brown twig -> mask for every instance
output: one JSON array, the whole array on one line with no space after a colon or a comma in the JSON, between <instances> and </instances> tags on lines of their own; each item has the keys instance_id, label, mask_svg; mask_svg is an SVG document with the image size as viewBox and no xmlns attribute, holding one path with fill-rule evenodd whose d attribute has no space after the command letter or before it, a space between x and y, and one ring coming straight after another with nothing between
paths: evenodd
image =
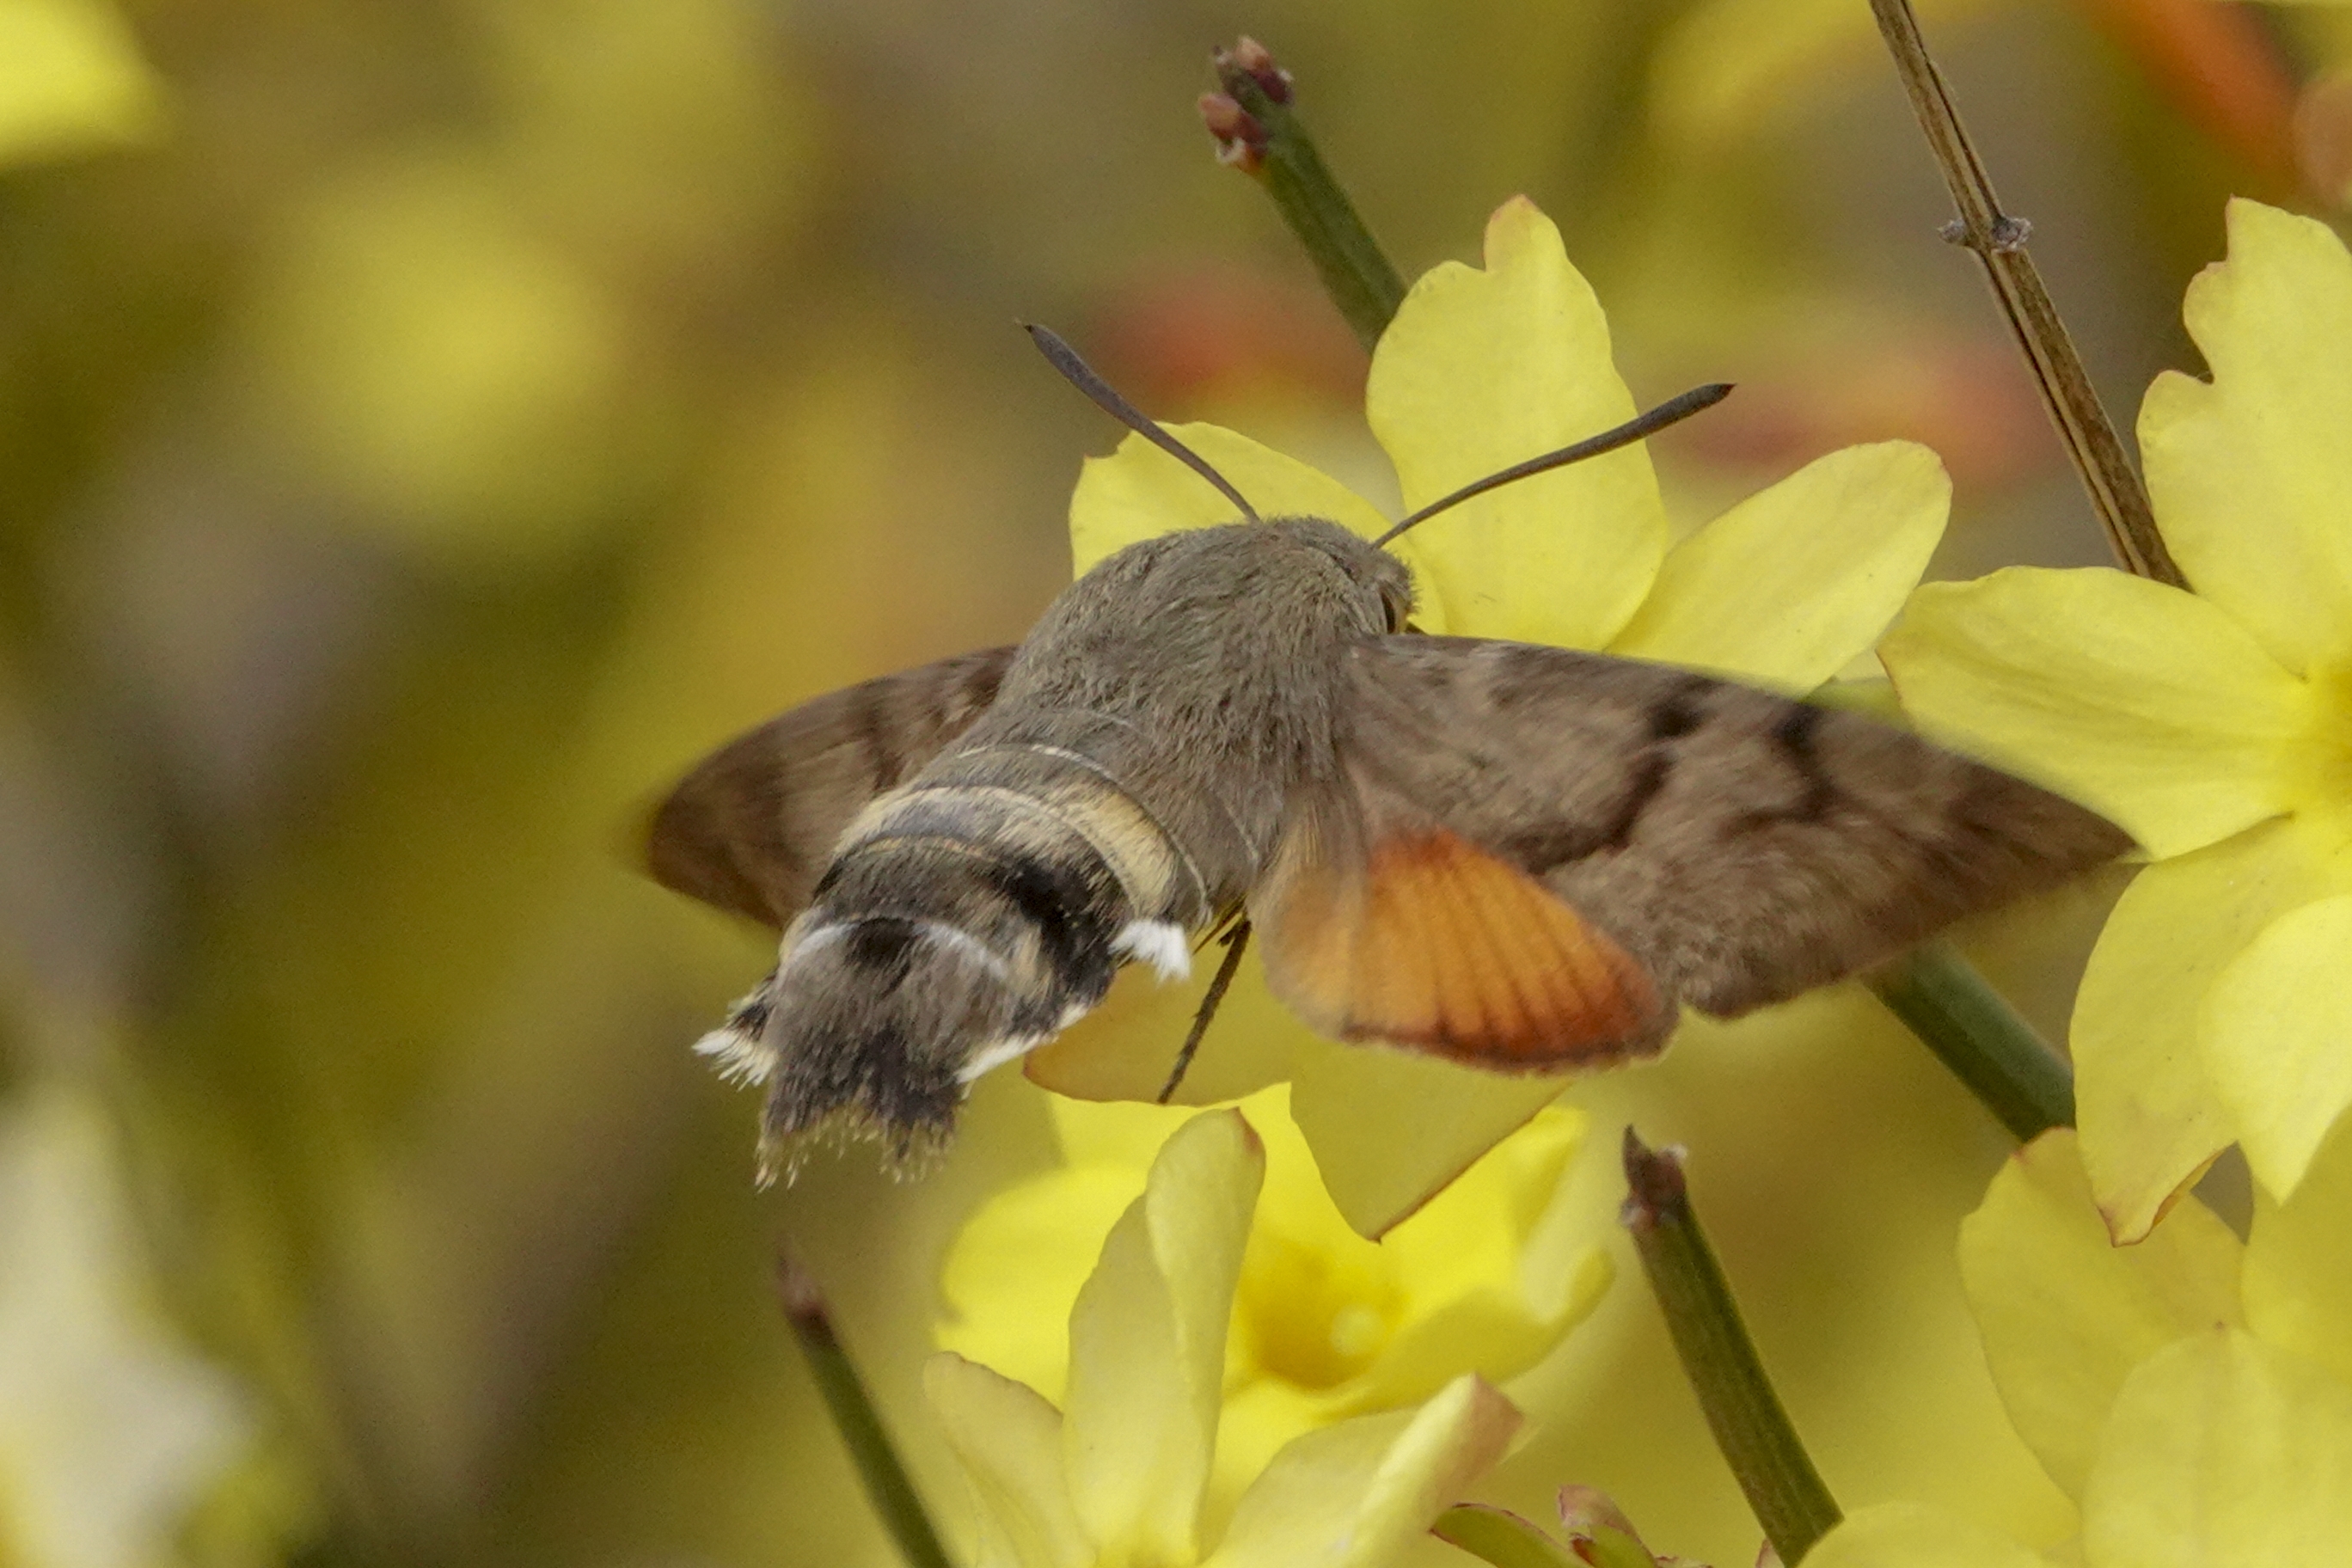
<instances>
[{"instance_id":1,"label":"brown twig","mask_svg":"<svg viewBox=\"0 0 2352 1568\"><path fill-rule=\"evenodd\" d=\"M2024 245L2030 225L2002 211L1987 173L1927 49L1908 0L1871 0L1873 11L1959 214L1945 237L1974 252L1983 268L2010 327L2035 377L2043 399L2119 562L2133 574L2184 588L2188 584L2156 527L2147 495Z\"/></svg>"}]
</instances>

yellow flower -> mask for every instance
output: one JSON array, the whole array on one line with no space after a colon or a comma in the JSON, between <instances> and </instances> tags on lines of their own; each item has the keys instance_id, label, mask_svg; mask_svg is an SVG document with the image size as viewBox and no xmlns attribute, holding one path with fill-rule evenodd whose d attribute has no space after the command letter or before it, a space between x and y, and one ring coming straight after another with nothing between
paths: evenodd
<instances>
[{"instance_id":1,"label":"yellow flower","mask_svg":"<svg viewBox=\"0 0 2352 1568\"><path fill-rule=\"evenodd\" d=\"M1693 666L1790 692L1817 688L1872 645L1916 579L1943 531L1950 487L1935 455L1911 443L1885 443L1832 453L1674 544L1646 452L1638 447L1496 491L1417 530L1398 544L1415 576L1423 630L1570 646ZM1612 361L1607 325L1591 288L1569 262L1555 226L1526 199L1513 199L1489 220L1483 270L1448 262L1419 279L1376 349L1367 391L1367 416L1412 509L1510 464L1622 422L1636 409ZM1364 1236L1383 1234L1561 1089L1559 1078L1497 1078L1425 1057L1339 1046L1316 1038L1272 1002L1249 962L1185 1089L1191 1104L1236 1097L1288 1078L1294 1112L1341 1213ZM1088 461L1072 501L1073 552L1081 573L1120 547L1169 530L1233 521L1229 507L1193 473L1133 437L1110 458ZM1139 1000L1129 994L1026 1060L1033 1079L1081 1099L1151 1099L1163 1079L1191 1002L1171 991L1156 1005ZM1227 429L1190 424L1173 429L1267 515L1320 514L1370 537L1388 525L1376 508L1337 480Z\"/></svg>"},{"instance_id":2,"label":"yellow flower","mask_svg":"<svg viewBox=\"0 0 2352 1568\"><path fill-rule=\"evenodd\" d=\"M2138 1248L2113 1248L2095 1210L2073 1132L2049 1133L2010 1163L1963 1229L1959 1259L1993 1373L2018 1431L2081 1509L2081 1538L2063 1559L2093 1568L2267 1568L2344 1561L2352 1530L2352 1141L2333 1140L2288 1203L2262 1205L2246 1244L2193 1198L2183 1200ZM2051 1560L1976 1525L1909 1504L1859 1512L1807 1555L1808 1568L2044 1568Z\"/></svg>"},{"instance_id":3,"label":"yellow flower","mask_svg":"<svg viewBox=\"0 0 2352 1568\"><path fill-rule=\"evenodd\" d=\"M1344 1421L1293 1440L1255 1478L1214 1540L1202 1517L1218 1432L1227 1329L1265 1163L1257 1140L1238 1111L1200 1114L1171 1135L1152 1163L1144 1189L1115 1223L1070 1314L1067 1391L1060 1409L1028 1386L947 1352L926 1366L926 1391L971 1486L977 1525L976 1568L1284 1568L1300 1563L1369 1568L1391 1562L1500 1455L1519 1418L1508 1402L1473 1374L1454 1379L1416 1409Z\"/></svg>"},{"instance_id":4,"label":"yellow flower","mask_svg":"<svg viewBox=\"0 0 2352 1568\"><path fill-rule=\"evenodd\" d=\"M2156 858L2118 903L2084 973L2072 1029L2084 1162L2116 1239L2135 1240L2233 1137L2273 1195L2291 1194L2352 1089L2352 256L2322 225L2242 199L2229 208L2230 258L2192 282L2183 313L2214 374L2210 383L2167 372L2149 388L2138 428L2158 523L2194 594L2104 570L2010 569L1974 584L1922 587L1881 653L1920 728L2084 800L2134 834Z\"/></svg>"},{"instance_id":5,"label":"yellow flower","mask_svg":"<svg viewBox=\"0 0 2352 1568\"><path fill-rule=\"evenodd\" d=\"M1230 1500L1292 1437L1349 1416L1418 1403L1465 1371L1498 1383L1529 1368L1589 1313L1611 1279L1611 1262L1563 1205L1563 1176L1583 1137L1581 1115L1547 1110L1377 1246L1352 1232L1325 1194L1278 1085L1240 1107L1265 1143L1265 1184L1243 1262L1229 1333L1213 1499ZM1190 1112L1159 1106L1096 1104L1055 1099L1065 1164L995 1194L967 1223L946 1256L941 1290L955 1319L940 1327L938 1343L1057 1397L1067 1374L1064 1323L1078 1292L1091 1242L1142 1189L1150 1159Z\"/></svg>"},{"instance_id":6,"label":"yellow flower","mask_svg":"<svg viewBox=\"0 0 2352 1568\"><path fill-rule=\"evenodd\" d=\"M0 1562L17 1568L125 1568L170 1561L174 1530L249 1444L251 1420L229 1378L176 1345L147 1300L132 1225L104 1116L88 1094L58 1083L19 1091L0 1119Z\"/></svg>"}]
</instances>

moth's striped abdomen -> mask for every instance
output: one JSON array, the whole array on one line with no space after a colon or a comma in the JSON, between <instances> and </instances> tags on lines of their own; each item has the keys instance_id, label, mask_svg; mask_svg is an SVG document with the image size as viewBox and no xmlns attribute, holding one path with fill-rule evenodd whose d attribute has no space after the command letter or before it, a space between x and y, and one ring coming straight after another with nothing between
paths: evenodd
<instances>
[{"instance_id":1,"label":"moth's striped abdomen","mask_svg":"<svg viewBox=\"0 0 2352 1568\"><path fill-rule=\"evenodd\" d=\"M911 783L879 798L851 825L806 910L787 931L778 970L705 1047L743 1075L769 1080L768 1131L772 1141L824 1124L855 1135L887 1135L902 1157L947 1132L966 1084L982 1071L1046 1039L1100 1002L1122 961L1139 957L1176 973L1188 965L1187 932L1208 917L1204 897L1182 851L1141 807L1082 758L1028 745L994 745L944 756Z\"/></svg>"}]
</instances>

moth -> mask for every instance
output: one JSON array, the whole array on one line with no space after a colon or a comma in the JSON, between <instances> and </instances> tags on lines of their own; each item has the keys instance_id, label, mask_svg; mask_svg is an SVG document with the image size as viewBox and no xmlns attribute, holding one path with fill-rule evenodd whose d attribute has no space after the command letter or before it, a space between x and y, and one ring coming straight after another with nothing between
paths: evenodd
<instances>
[{"instance_id":1,"label":"moth","mask_svg":"<svg viewBox=\"0 0 2352 1568\"><path fill-rule=\"evenodd\" d=\"M763 1146L771 1154L809 1133L876 1140L901 1161L940 1147L972 1080L1049 1038L1097 1005L1124 964L1181 976L1208 933L1230 931L1225 959L1181 1068L1254 930L1273 994L1318 1031L1517 1074L1616 1064L1658 1052L1685 1006L1730 1018L1887 959L1957 918L2069 879L2129 847L2123 833L2083 807L1869 718L1672 668L1565 648L1415 633L1408 570L1383 548L1319 517L1261 518L1220 476L1104 384L1056 338L1033 328L1050 359L1099 403L1192 466L1235 503L1236 521L1131 544L1075 581L1018 646L979 651L822 696L730 742L696 767L654 813L647 858L664 885L782 931L777 966L698 1047L766 1090ZM1634 439L1729 390L1706 387L1615 431L1494 475L1405 521L1387 538L1469 495Z\"/></svg>"}]
</instances>

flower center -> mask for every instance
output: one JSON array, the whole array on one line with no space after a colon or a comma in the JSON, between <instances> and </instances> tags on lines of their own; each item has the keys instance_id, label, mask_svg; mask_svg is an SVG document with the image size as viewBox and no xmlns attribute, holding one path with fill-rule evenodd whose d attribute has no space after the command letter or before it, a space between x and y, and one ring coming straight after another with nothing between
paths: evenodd
<instances>
[{"instance_id":1,"label":"flower center","mask_svg":"<svg viewBox=\"0 0 2352 1568\"><path fill-rule=\"evenodd\" d=\"M1311 1390L1328 1389L1361 1373L1386 1347L1404 1304L1378 1249L1366 1245L1362 1258L1262 1229L1251 1241L1237 1297L1244 1344L1258 1373Z\"/></svg>"}]
</instances>

